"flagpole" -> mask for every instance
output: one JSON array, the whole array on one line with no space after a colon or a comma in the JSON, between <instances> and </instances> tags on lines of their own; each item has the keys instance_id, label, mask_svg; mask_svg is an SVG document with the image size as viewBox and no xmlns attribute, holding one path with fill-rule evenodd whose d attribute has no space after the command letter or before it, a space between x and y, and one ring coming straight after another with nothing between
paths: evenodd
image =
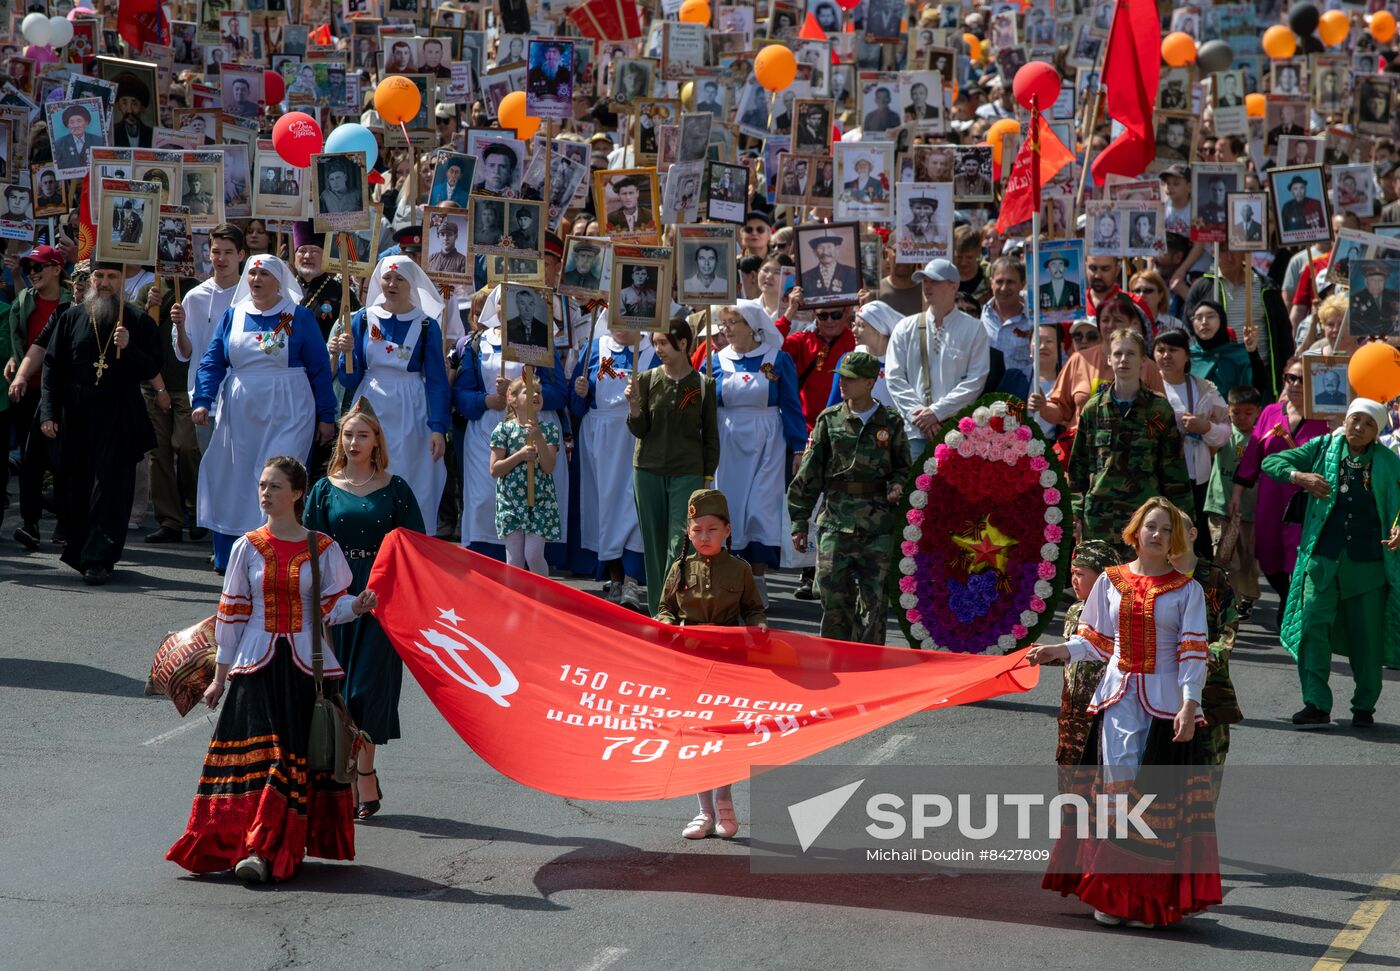
<instances>
[{"instance_id":1,"label":"flagpole","mask_svg":"<svg viewBox=\"0 0 1400 971\"><path fill-rule=\"evenodd\" d=\"M1031 371L1031 384L1026 397L1038 392L1040 388L1040 364L1038 348L1040 317L1039 288L1040 262L1039 252L1041 207L1040 138L1039 98L1033 95L1028 135L1033 152L1031 168L1032 192L1032 271L1031 282L1032 331L1030 336L1032 364Z\"/></svg>"}]
</instances>

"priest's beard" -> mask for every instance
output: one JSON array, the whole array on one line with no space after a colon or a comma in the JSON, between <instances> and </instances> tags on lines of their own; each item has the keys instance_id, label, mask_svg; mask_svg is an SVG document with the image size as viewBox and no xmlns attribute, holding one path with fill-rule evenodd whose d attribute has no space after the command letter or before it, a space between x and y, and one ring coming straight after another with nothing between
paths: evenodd
<instances>
[{"instance_id":1,"label":"priest's beard","mask_svg":"<svg viewBox=\"0 0 1400 971\"><path fill-rule=\"evenodd\" d=\"M91 289L82 302L90 317L99 327L108 328L114 326L117 320L119 311L118 297L100 293L95 289Z\"/></svg>"}]
</instances>

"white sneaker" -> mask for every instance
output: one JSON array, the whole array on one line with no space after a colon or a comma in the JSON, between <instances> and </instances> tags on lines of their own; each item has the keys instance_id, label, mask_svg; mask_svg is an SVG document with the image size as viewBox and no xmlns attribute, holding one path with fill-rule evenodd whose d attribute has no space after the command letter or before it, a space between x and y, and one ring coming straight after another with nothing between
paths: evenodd
<instances>
[{"instance_id":1,"label":"white sneaker","mask_svg":"<svg viewBox=\"0 0 1400 971\"><path fill-rule=\"evenodd\" d=\"M1115 915L1110 914L1095 909L1093 914L1094 920L1101 925L1106 926L1118 926L1123 924L1123 919Z\"/></svg>"},{"instance_id":2,"label":"white sneaker","mask_svg":"<svg viewBox=\"0 0 1400 971\"><path fill-rule=\"evenodd\" d=\"M732 802L723 802L716 799L716 819L714 827L714 834L718 837L727 839L736 836L740 828Z\"/></svg>"},{"instance_id":3,"label":"white sneaker","mask_svg":"<svg viewBox=\"0 0 1400 971\"><path fill-rule=\"evenodd\" d=\"M604 584L603 591L603 596L608 602L616 604L620 602L622 594L622 586L618 583L614 581L608 581Z\"/></svg>"},{"instance_id":4,"label":"white sneaker","mask_svg":"<svg viewBox=\"0 0 1400 971\"><path fill-rule=\"evenodd\" d=\"M646 607L646 598L639 585L631 581L626 581L621 587L620 604L634 610L644 611Z\"/></svg>"},{"instance_id":5,"label":"white sneaker","mask_svg":"<svg viewBox=\"0 0 1400 971\"><path fill-rule=\"evenodd\" d=\"M249 856L239 861L234 868L235 877L248 882L267 882L269 873L268 862L256 854L250 854Z\"/></svg>"},{"instance_id":6,"label":"white sneaker","mask_svg":"<svg viewBox=\"0 0 1400 971\"><path fill-rule=\"evenodd\" d=\"M695 817L684 829L682 834L684 838L692 840L706 839L714 830L714 818L703 812Z\"/></svg>"},{"instance_id":7,"label":"white sneaker","mask_svg":"<svg viewBox=\"0 0 1400 971\"><path fill-rule=\"evenodd\" d=\"M766 586L766 575L755 577L755 582L762 606L767 609L769 605L769 601L768 592Z\"/></svg>"}]
</instances>

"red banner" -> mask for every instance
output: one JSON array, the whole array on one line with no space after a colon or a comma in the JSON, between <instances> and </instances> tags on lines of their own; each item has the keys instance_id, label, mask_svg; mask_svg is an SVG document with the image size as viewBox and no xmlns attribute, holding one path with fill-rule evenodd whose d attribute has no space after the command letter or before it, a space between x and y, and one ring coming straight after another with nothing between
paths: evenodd
<instances>
[{"instance_id":1,"label":"red banner","mask_svg":"<svg viewBox=\"0 0 1400 971\"><path fill-rule=\"evenodd\" d=\"M685 795L748 778L751 766L794 762L923 710L970 703L1035 686L1039 672L1024 661L1024 650L1007 656L956 655L831 641L794 633L711 627L672 628L596 597L435 539L399 529L382 546L369 582L381 601L375 613L396 649L432 702L467 744L491 766L520 783L564 797L599 800L653 800Z\"/></svg>"},{"instance_id":2,"label":"red banner","mask_svg":"<svg viewBox=\"0 0 1400 971\"><path fill-rule=\"evenodd\" d=\"M146 43L161 45L169 43L168 23L158 0L118 0L118 31L134 51L140 51Z\"/></svg>"},{"instance_id":3,"label":"red banner","mask_svg":"<svg viewBox=\"0 0 1400 971\"><path fill-rule=\"evenodd\" d=\"M1033 110L1027 138L1021 145L1007 181L997 225L998 232L1006 232L1012 227L1030 220L1033 213L1040 208L1041 186L1051 181L1063 167L1074 160L1074 156L1047 125L1038 110Z\"/></svg>"}]
</instances>

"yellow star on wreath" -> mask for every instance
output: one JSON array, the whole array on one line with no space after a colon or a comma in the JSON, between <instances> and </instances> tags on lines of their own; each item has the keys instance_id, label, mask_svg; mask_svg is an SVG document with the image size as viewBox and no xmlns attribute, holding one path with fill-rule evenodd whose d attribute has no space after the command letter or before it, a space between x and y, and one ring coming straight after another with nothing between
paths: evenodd
<instances>
[{"instance_id":1,"label":"yellow star on wreath","mask_svg":"<svg viewBox=\"0 0 1400 971\"><path fill-rule=\"evenodd\" d=\"M975 533L952 536L953 542L965 551L965 556L970 560L969 573L976 573L989 568L1004 573L1009 547L1017 545L1018 541L1006 535L990 523L990 517L983 517L979 528Z\"/></svg>"}]
</instances>

